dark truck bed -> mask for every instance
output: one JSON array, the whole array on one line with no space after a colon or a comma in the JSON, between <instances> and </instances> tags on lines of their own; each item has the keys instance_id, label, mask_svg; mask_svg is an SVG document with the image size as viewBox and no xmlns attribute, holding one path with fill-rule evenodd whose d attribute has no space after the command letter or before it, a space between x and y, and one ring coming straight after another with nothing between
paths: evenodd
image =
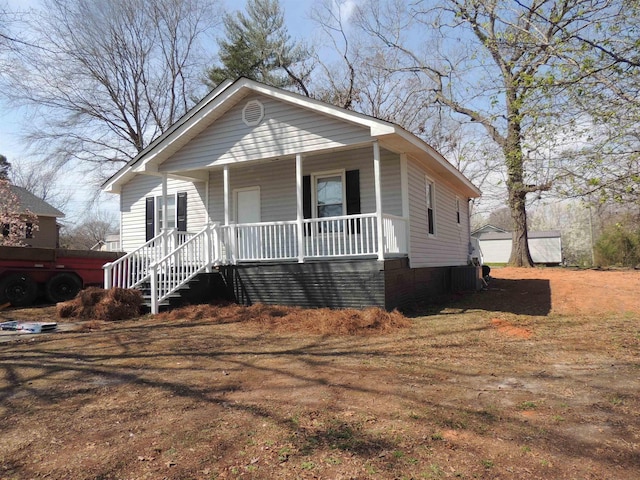
<instances>
[{"instance_id":1,"label":"dark truck bed","mask_svg":"<svg viewBox=\"0 0 640 480\"><path fill-rule=\"evenodd\" d=\"M31 304L40 295L44 294L48 301L55 303L73 298L81 289L90 286L102 286L104 277L102 267L106 263L113 261L124 254L120 252L109 252L21 247L10 247L0 246L0 305L10 304L14 306L25 306Z\"/></svg>"}]
</instances>

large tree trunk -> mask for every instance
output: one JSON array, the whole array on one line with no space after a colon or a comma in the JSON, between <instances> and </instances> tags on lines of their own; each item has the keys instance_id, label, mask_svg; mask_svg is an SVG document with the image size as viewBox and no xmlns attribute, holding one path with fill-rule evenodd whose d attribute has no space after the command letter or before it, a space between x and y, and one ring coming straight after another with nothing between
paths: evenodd
<instances>
[{"instance_id":1,"label":"large tree trunk","mask_svg":"<svg viewBox=\"0 0 640 480\"><path fill-rule=\"evenodd\" d=\"M513 222L512 249L509 261L509 266L526 267L533 267L533 263L528 246L528 231L526 211L526 195L529 190L524 183L524 158L521 141L521 128L519 120L519 113L515 105L515 96L508 98L507 105L510 111L507 137L504 147L507 169L508 204Z\"/></svg>"},{"instance_id":2,"label":"large tree trunk","mask_svg":"<svg viewBox=\"0 0 640 480\"><path fill-rule=\"evenodd\" d=\"M526 192L522 191L513 191L509 190L509 206L511 213L513 223L512 242L512 249L508 265L522 267L532 267L533 263L528 246L528 231L525 200Z\"/></svg>"}]
</instances>

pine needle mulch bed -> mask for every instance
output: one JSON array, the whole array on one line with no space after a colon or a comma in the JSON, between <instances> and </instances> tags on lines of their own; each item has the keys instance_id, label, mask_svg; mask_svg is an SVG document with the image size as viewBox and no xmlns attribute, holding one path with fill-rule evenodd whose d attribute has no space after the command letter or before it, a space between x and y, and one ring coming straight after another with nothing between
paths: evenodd
<instances>
[{"instance_id":1,"label":"pine needle mulch bed","mask_svg":"<svg viewBox=\"0 0 640 480\"><path fill-rule=\"evenodd\" d=\"M263 306L195 306L159 315L119 321L89 320L76 323L83 331L14 337L0 345L0 478L144 479L313 478L350 479L443 478L490 479L637 478L640 437L640 401L637 385L640 368L640 327L634 301L619 298L640 282L640 272L627 272L622 276L549 269L522 272L497 268L489 290L412 318L386 312L329 311ZM55 307L1 311L0 318L54 320ZM581 303L578 295L593 296L606 291L606 298L589 312L574 309ZM585 288L576 290L574 278Z\"/></svg>"},{"instance_id":2,"label":"pine needle mulch bed","mask_svg":"<svg viewBox=\"0 0 640 480\"><path fill-rule=\"evenodd\" d=\"M390 332L396 329L409 327L412 323L398 311L388 312L379 308L330 310L326 308L316 309L305 309L297 307L275 306L260 304L247 307L233 304L222 305L199 305L180 308L164 313L159 314L156 318L160 321L175 322L207 321L213 323L226 323L230 322L248 324L275 332L293 332L324 335L345 335L378 334Z\"/></svg>"}]
</instances>

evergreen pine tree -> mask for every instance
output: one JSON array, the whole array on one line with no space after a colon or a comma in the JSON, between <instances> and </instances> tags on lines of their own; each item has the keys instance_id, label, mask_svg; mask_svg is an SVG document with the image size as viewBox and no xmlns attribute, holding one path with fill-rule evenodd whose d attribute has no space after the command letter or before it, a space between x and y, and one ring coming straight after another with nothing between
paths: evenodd
<instances>
[{"instance_id":1,"label":"evergreen pine tree","mask_svg":"<svg viewBox=\"0 0 640 480\"><path fill-rule=\"evenodd\" d=\"M295 86L308 95L304 83L309 73L302 64L310 56L304 44L293 42L284 23L284 15L278 0L247 0L246 13L240 12L224 15L225 38L219 40L219 56L222 65L211 68L208 72L207 84L213 88L227 79L232 80L242 76L276 87L283 88Z\"/></svg>"}]
</instances>

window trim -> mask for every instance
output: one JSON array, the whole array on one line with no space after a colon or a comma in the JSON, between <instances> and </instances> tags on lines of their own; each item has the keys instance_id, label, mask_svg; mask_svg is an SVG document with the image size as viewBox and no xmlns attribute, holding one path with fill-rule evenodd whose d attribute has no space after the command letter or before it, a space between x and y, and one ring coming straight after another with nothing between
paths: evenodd
<instances>
[{"instance_id":1,"label":"window trim","mask_svg":"<svg viewBox=\"0 0 640 480\"><path fill-rule=\"evenodd\" d=\"M162 211L161 202L163 198L163 195L155 195L154 198L154 236L158 235L162 232L163 228L160 221L160 214ZM167 198L172 197L174 198L174 206L173 210L174 218L174 227L170 227L177 229L178 214L177 210L178 206L178 192L173 192L175 193L167 194ZM169 212L169 205L167 210Z\"/></svg>"},{"instance_id":2,"label":"window trim","mask_svg":"<svg viewBox=\"0 0 640 480\"><path fill-rule=\"evenodd\" d=\"M436 224L437 224L436 217L436 184L429 176L425 175L425 206L426 210L427 232L428 237L436 237L437 233ZM429 220L429 210L431 210L431 223Z\"/></svg>"},{"instance_id":3,"label":"window trim","mask_svg":"<svg viewBox=\"0 0 640 480\"><path fill-rule=\"evenodd\" d=\"M339 169L335 170L311 173L311 186L312 218L316 219L319 218L331 218L329 217L318 217L318 204L317 185L318 179L332 177L340 176L342 187L342 198L341 202L342 208L342 212L340 216L346 216L347 207L346 186L346 169Z\"/></svg>"}]
</instances>

